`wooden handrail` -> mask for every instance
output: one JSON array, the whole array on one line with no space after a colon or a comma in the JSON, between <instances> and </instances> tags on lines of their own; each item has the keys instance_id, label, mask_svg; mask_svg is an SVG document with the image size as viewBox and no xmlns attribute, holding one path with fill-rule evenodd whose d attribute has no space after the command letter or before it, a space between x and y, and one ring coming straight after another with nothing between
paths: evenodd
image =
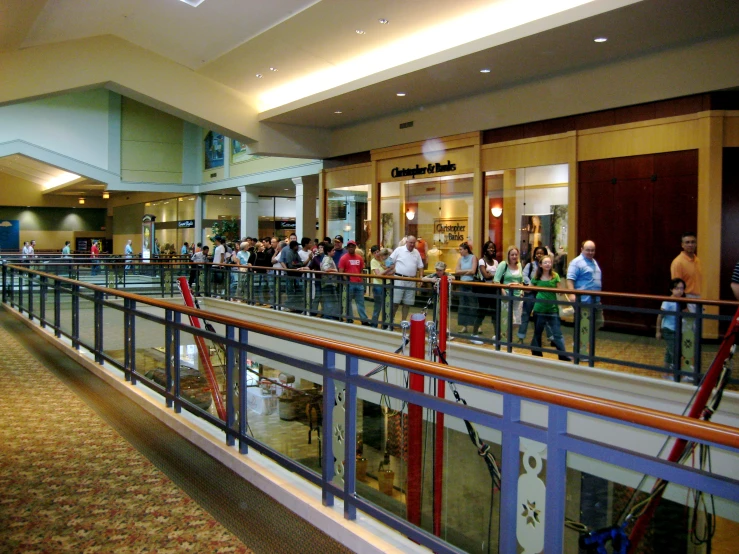
<instances>
[{"instance_id":1,"label":"wooden handrail","mask_svg":"<svg viewBox=\"0 0 739 554\"><path fill-rule=\"evenodd\" d=\"M278 328L233 318L206 311L175 305L159 300L94 285L21 267L25 271L114 296L126 298L155 307L203 318L212 322L244 329L312 347L317 347L360 358L382 365L389 365L456 383L477 387L491 392L512 394L529 400L557 405L569 409L623 421L699 440L739 449L739 429L723 425L591 396L484 374L435 362L425 361L294 331L285 331Z\"/></svg>"}]
</instances>

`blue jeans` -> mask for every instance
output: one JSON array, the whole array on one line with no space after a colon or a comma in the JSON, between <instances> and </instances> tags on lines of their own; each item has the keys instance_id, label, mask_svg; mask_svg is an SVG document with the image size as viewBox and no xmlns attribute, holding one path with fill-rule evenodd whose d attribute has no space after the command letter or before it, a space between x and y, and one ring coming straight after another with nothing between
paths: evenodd
<instances>
[{"instance_id":1,"label":"blue jeans","mask_svg":"<svg viewBox=\"0 0 739 554\"><path fill-rule=\"evenodd\" d=\"M675 331L664 327L660 329L663 338L666 342L666 348L664 358L664 362L667 368L671 369L675 369L674 363L675 343Z\"/></svg>"},{"instance_id":2,"label":"blue jeans","mask_svg":"<svg viewBox=\"0 0 739 554\"><path fill-rule=\"evenodd\" d=\"M531 293L527 294L525 292L523 303L521 319L521 323L517 332L517 337L522 340L525 339L529 322L532 318L531 317L532 312L536 299L536 294L531 295ZM547 327L547 336L549 337L553 336L551 327Z\"/></svg>"},{"instance_id":3,"label":"blue jeans","mask_svg":"<svg viewBox=\"0 0 739 554\"><path fill-rule=\"evenodd\" d=\"M382 312L384 296L384 287L381 285L373 285L372 290L374 303L373 308L373 312L371 320L371 325L376 328L380 316Z\"/></svg>"},{"instance_id":4,"label":"blue jeans","mask_svg":"<svg viewBox=\"0 0 739 554\"><path fill-rule=\"evenodd\" d=\"M352 283L350 282L348 286L347 307L347 319L349 322L353 322L352 317L353 319L352 299L356 303L358 315L364 324L368 318L365 310L364 297L364 283Z\"/></svg>"},{"instance_id":5,"label":"blue jeans","mask_svg":"<svg viewBox=\"0 0 739 554\"><path fill-rule=\"evenodd\" d=\"M552 334L553 341L560 352L560 360L565 356L565 347L563 337L560 326L560 319L558 313L536 313L536 321L534 334L531 345L537 347L542 347L541 339L545 326L548 326ZM533 352L534 355L542 356L542 352Z\"/></svg>"}]
</instances>

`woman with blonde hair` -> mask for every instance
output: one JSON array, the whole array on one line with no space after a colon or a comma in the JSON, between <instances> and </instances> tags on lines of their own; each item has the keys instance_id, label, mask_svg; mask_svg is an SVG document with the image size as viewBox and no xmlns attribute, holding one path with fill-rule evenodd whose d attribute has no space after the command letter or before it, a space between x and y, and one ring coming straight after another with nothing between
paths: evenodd
<instances>
[{"instance_id":1,"label":"woman with blonde hair","mask_svg":"<svg viewBox=\"0 0 739 554\"><path fill-rule=\"evenodd\" d=\"M512 320L513 325L518 325L521 321L521 313L522 305L521 301L522 293L522 289L516 287L522 287L523 281L523 270L520 261L520 252L518 248L514 246L509 246L506 255L506 259L498 265L493 282L505 285L511 285L511 289L502 289L502 295L511 295L516 298L510 302L502 299L501 312L501 328L506 330L508 322L508 310L512 310L513 315ZM502 331L501 334L501 340L508 340L510 335Z\"/></svg>"}]
</instances>

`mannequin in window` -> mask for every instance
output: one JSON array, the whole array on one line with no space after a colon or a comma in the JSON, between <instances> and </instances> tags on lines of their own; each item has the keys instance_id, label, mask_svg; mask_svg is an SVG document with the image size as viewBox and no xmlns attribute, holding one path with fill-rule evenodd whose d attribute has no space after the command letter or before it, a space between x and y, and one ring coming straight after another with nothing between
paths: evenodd
<instances>
[{"instance_id":1,"label":"mannequin in window","mask_svg":"<svg viewBox=\"0 0 739 554\"><path fill-rule=\"evenodd\" d=\"M428 244L423 238L419 237L416 243L416 248L419 252L421 256L424 265L424 269L428 269L427 252Z\"/></svg>"},{"instance_id":2,"label":"mannequin in window","mask_svg":"<svg viewBox=\"0 0 739 554\"><path fill-rule=\"evenodd\" d=\"M437 263L441 260L442 251L438 248L435 242L430 249L426 253L427 258L427 262L429 266L435 267Z\"/></svg>"}]
</instances>

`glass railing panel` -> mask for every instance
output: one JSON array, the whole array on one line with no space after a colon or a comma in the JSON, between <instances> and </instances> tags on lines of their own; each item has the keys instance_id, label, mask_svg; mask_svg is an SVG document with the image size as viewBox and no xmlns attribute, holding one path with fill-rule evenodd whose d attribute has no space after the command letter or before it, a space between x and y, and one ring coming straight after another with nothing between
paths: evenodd
<instances>
[{"instance_id":1,"label":"glass railing panel","mask_svg":"<svg viewBox=\"0 0 739 554\"><path fill-rule=\"evenodd\" d=\"M644 475L630 469L579 455L568 454L567 495L565 533L565 551L583 552L587 542L591 545L603 540L604 547L615 550L613 541L631 540L630 552L638 553L661 552L669 553L700 552L728 554L736 551L736 538L739 534L739 503L721 496L722 484L714 482L713 490L708 492L693 489L683 484L667 483L652 475ZM711 469L706 458L702 467L707 471ZM736 483L732 482L732 493L736 499ZM693 464L697 468L702 466L697 458Z\"/></svg>"},{"instance_id":2,"label":"glass railing panel","mask_svg":"<svg viewBox=\"0 0 739 554\"><path fill-rule=\"evenodd\" d=\"M501 433L483 425L470 423L478 443L472 443L465 420L441 414L432 409L412 405L392 395L359 388L357 405L356 486L357 496L375 507L415 525L430 535L435 535L454 546L466 551L499 552L499 542ZM404 387L406 373L391 368L377 373L372 378L391 385ZM479 445L489 445L488 455L482 458L478 453ZM427 378L425 390L433 393L434 381ZM450 399L453 395L448 388L445 395Z\"/></svg>"}]
</instances>

